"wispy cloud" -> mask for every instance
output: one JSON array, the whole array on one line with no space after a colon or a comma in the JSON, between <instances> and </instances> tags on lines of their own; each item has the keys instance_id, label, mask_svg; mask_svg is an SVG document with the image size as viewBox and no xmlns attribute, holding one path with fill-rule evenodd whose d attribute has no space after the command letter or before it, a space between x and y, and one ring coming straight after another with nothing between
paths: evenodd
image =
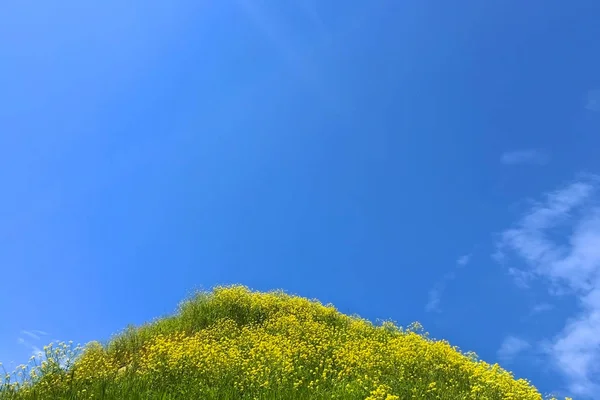
<instances>
[{"instance_id":1,"label":"wispy cloud","mask_svg":"<svg viewBox=\"0 0 600 400\"><path fill-rule=\"evenodd\" d=\"M544 165L548 163L550 158L548 154L544 151L539 149L524 149L522 150L518 150L510 151L503 153L500 160L502 164L509 165L529 164L532 165Z\"/></svg>"},{"instance_id":2,"label":"wispy cloud","mask_svg":"<svg viewBox=\"0 0 600 400\"><path fill-rule=\"evenodd\" d=\"M43 331L37 330L23 330L22 329L21 334L27 336L32 339L36 340L40 340L40 336L44 336L48 334L47 333Z\"/></svg>"},{"instance_id":3,"label":"wispy cloud","mask_svg":"<svg viewBox=\"0 0 600 400\"><path fill-rule=\"evenodd\" d=\"M549 284L551 294L570 294L579 300L580 312L565 324L564 329L545 346L547 353L568 381L569 388L575 395L600 398L600 305L600 188L598 176L579 180L546 195L543 201L537 203L511 228L503 232L497 244L499 254L504 257L513 256L525 266L521 269L512 268L513 274L523 281L539 279Z\"/></svg>"},{"instance_id":4,"label":"wispy cloud","mask_svg":"<svg viewBox=\"0 0 600 400\"><path fill-rule=\"evenodd\" d=\"M17 338L17 343L28 348L31 352L31 355L37 356L43 352L40 349L39 343L41 340L41 336L46 336L47 334L46 332L39 330L21 330L21 336Z\"/></svg>"},{"instance_id":5,"label":"wispy cloud","mask_svg":"<svg viewBox=\"0 0 600 400\"><path fill-rule=\"evenodd\" d=\"M541 303L533 306L531 310L531 314L537 314L549 311L555 308L554 307L554 306L550 304L546 303Z\"/></svg>"},{"instance_id":6,"label":"wispy cloud","mask_svg":"<svg viewBox=\"0 0 600 400\"><path fill-rule=\"evenodd\" d=\"M439 312L440 310L439 306L441 298L441 295L445 285L443 284L438 284L431 289L428 294L428 301L424 309L428 312Z\"/></svg>"},{"instance_id":7,"label":"wispy cloud","mask_svg":"<svg viewBox=\"0 0 600 400\"><path fill-rule=\"evenodd\" d=\"M500 359L504 362L510 362L521 353L531 347L531 344L527 341L523 339L513 336L509 336L504 339L497 353L499 359Z\"/></svg>"},{"instance_id":8,"label":"wispy cloud","mask_svg":"<svg viewBox=\"0 0 600 400\"><path fill-rule=\"evenodd\" d=\"M340 110L343 99L334 92L323 77L322 70L316 57L310 57L306 51L301 51L299 47L291 40L291 36L286 33L286 26L288 25L281 15L277 15L276 10L272 8L268 8L256 0L239 0L238 4L247 16L275 47L286 62L291 71L304 82L307 87L315 92L324 103L324 105L336 111ZM305 4L305 10L310 10L313 22L322 22L315 9ZM321 30L322 36L325 31Z\"/></svg>"},{"instance_id":9,"label":"wispy cloud","mask_svg":"<svg viewBox=\"0 0 600 400\"><path fill-rule=\"evenodd\" d=\"M471 260L472 255L470 254L466 254L468 255L464 255L458 258L456 262L457 264L457 266L462 267L466 266Z\"/></svg>"},{"instance_id":10,"label":"wispy cloud","mask_svg":"<svg viewBox=\"0 0 600 400\"><path fill-rule=\"evenodd\" d=\"M600 112L600 89L594 89L596 90L591 90L588 92L588 96L586 105L586 109L593 111Z\"/></svg>"},{"instance_id":11,"label":"wispy cloud","mask_svg":"<svg viewBox=\"0 0 600 400\"><path fill-rule=\"evenodd\" d=\"M440 301L443 293L448 283L454 279L456 275L454 270L447 273L439 280L435 284L428 294L428 300L424 309L428 312L440 312ZM464 255L458 258L456 262L456 268L461 268L465 266L470 262L471 258L471 254L467 254L469 255Z\"/></svg>"}]
</instances>

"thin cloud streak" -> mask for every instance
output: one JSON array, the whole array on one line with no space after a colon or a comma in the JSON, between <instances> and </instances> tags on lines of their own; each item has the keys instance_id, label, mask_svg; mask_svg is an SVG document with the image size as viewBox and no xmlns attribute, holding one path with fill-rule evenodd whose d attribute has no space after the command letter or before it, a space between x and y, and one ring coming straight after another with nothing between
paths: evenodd
<instances>
[{"instance_id":1,"label":"thin cloud streak","mask_svg":"<svg viewBox=\"0 0 600 400\"><path fill-rule=\"evenodd\" d=\"M443 284L439 284L430 290L428 294L428 301L425 308L426 312L440 312L439 304L441 299L441 294L444 288Z\"/></svg>"},{"instance_id":2,"label":"thin cloud streak","mask_svg":"<svg viewBox=\"0 0 600 400\"><path fill-rule=\"evenodd\" d=\"M591 111L598 112L600 112L600 89L595 89L597 90L590 90L588 93L587 103L585 108Z\"/></svg>"},{"instance_id":3,"label":"thin cloud streak","mask_svg":"<svg viewBox=\"0 0 600 400\"><path fill-rule=\"evenodd\" d=\"M549 155L545 152L541 150L537 149L528 149L524 150L519 150L511 151L503 153L500 160L502 164L509 165L518 165L522 164L537 165L546 165L549 161Z\"/></svg>"},{"instance_id":4,"label":"thin cloud streak","mask_svg":"<svg viewBox=\"0 0 600 400\"><path fill-rule=\"evenodd\" d=\"M318 42L314 44L312 48L298 49L284 32L286 21L280 21L256 0L237 0L238 5L247 16L275 47L287 63L289 68L312 89L321 101L324 107L337 114L344 114L351 108L346 97L334 89L323 73L323 68L317 61L320 53L326 52L333 47L346 40L347 36L363 26L366 21L375 17L381 6L377 3L369 3L357 10L346 26L339 27L335 30L329 30L318 12L314 2L303 3L296 5L307 17L312 23L320 38Z\"/></svg>"},{"instance_id":5,"label":"thin cloud streak","mask_svg":"<svg viewBox=\"0 0 600 400\"><path fill-rule=\"evenodd\" d=\"M499 359L500 359L504 362L510 362L515 358L521 353L531 347L530 343L523 339L513 336L509 336L504 339L497 353Z\"/></svg>"},{"instance_id":6,"label":"thin cloud streak","mask_svg":"<svg viewBox=\"0 0 600 400\"><path fill-rule=\"evenodd\" d=\"M555 308L554 307L553 305L546 303L542 303L534 306L531 311L531 314L537 314L549 311L550 311Z\"/></svg>"},{"instance_id":7,"label":"thin cloud streak","mask_svg":"<svg viewBox=\"0 0 600 400\"><path fill-rule=\"evenodd\" d=\"M441 298L444 291L448 283L454 279L456 275L454 270L445 274L440 280L436 282L434 286L428 293L428 300L424 309L428 312L441 312L440 305ZM456 264L456 268L463 268L469 263L471 258L471 254L467 254L462 256L457 259Z\"/></svg>"},{"instance_id":8,"label":"thin cloud streak","mask_svg":"<svg viewBox=\"0 0 600 400\"><path fill-rule=\"evenodd\" d=\"M265 35L274 45L282 55L291 69L325 101L329 107L333 107L336 111L340 109L340 96L335 95L330 88L326 87L322 78L321 68L313 61L308 58L306 54L299 52L296 47L287 38L282 29L283 24L279 23L272 17L267 12L256 0L237 0L248 17Z\"/></svg>"},{"instance_id":9,"label":"thin cloud streak","mask_svg":"<svg viewBox=\"0 0 600 400\"><path fill-rule=\"evenodd\" d=\"M46 333L42 331L34 330L29 331L27 330L22 330L21 333L35 340L40 340L40 335L46 335Z\"/></svg>"}]
</instances>

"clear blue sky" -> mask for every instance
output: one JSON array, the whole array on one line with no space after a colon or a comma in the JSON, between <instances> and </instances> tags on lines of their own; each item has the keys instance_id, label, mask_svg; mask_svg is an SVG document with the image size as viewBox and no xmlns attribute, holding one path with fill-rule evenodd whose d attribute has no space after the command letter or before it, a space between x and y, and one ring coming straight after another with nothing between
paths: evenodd
<instances>
[{"instance_id":1,"label":"clear blue sky","mask_svg":"<svg viewBox=\"0 0 600 400\"><path fill-rule=\"evenodd\" d=\"M0 330L0 361L24 363L34 350L53 340L104 340L131 323L138 324L171 312L193 289L237 282L262 291L277 289L335 304L341 311L369 318L390 318L405 326L416 319L431 333L529 379L542 390L599 398L600 344L600 180L600 52L600 6L596 0L498 1L238 1L108 1L2 2L0 6Z\"/></svg>"}]
</instances>

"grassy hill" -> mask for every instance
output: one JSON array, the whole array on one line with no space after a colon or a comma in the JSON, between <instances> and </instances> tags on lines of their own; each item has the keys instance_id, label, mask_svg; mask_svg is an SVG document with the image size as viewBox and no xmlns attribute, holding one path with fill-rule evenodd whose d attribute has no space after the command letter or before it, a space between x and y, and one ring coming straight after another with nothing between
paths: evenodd
<instances>
[{"instance_id":1,"label":"grassy hill","mask_svg":"<svg viewBox=\"0 0 600 400\"><path fill-rule=\"evenodd\" d=\"M491 365L477 359L473 353L464 353L446 342L431 340L417 323L404 330L387 321L378 327L364 319L339 313L333 306L286 294L280 291L267 293L253 292L244 286L216 287L212 292L199 292L181 304L176 314L138 327L129 327L105 344L92 342L82 348L63 343L45 346L46 356L19 369L18 376L6 376L4 382L0 381L0 399L288 399L393 400L416 399L467 399L542 400L542 395L526 380L518 380L496 364Z\"/></svg>"}]
</instances>

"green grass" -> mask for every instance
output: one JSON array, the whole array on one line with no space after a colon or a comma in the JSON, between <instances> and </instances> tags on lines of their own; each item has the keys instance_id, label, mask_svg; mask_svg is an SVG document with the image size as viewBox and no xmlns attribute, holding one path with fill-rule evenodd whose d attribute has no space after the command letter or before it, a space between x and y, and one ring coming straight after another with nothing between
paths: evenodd
<instances>
[{"instance_id":1,"label":"green grass","mask_svg":"<svg viewBox=\"0 0 600 400\"><path fill-rule=\"evenodd\" d=\"M0 381L0 400L65 399L279 399L301 400L305 399L374 400L438 399L542 400L542 395L527 381L514 378L510 372L479 360L474 353L464 353L446 342L430 339L417 322L404 330L389 321L377 326L364 319L339 313L335 307L277 291L268 293L253 292L243 286L216 287L212 292L199 292L181 304L176 314L137 327L129 326L106 343L92 342L83 347L65 343L54 343L44 348L45 357L34 359Z\"/></svg>"}]
</instances>

